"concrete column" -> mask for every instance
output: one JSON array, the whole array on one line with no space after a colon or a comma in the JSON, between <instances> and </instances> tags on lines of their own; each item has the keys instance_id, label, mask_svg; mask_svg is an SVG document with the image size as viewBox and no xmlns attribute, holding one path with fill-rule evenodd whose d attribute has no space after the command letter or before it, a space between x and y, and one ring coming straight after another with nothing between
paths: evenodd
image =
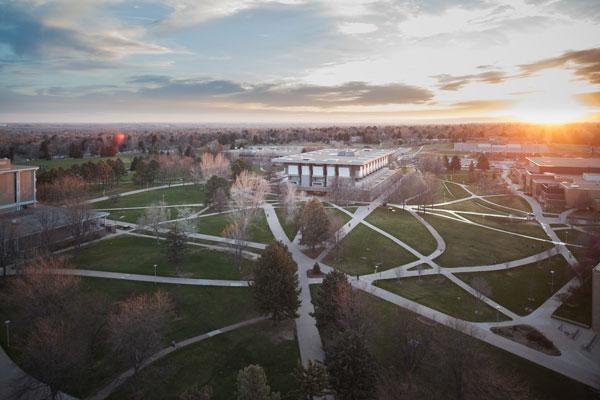
<instances>
[{"instance_id":1,"label":"concrete column","mask_svg":"<svg viewBox=\"0 0 600 400\"><path fill-rule=\"evenodd\" d=\"M34 170L33 173L33 195L34 207L37 203L37 199L36 194L37 190L36 177L36 170Z\"/></svg>"}]
</instances>

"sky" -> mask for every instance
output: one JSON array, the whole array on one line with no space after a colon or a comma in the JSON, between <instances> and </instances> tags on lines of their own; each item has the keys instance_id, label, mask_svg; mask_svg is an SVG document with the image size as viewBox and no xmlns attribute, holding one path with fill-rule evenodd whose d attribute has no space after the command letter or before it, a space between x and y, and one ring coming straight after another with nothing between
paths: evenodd
<instances>
[{"instance_id":1,"label":"sky","mask_svg":"<svg viewBox=\"0 0 600 400\"><path fill-rule=\"evenodd\" d=\"M600 0L280 0L169 0L161 1L79 0L0 0L0 122L121 122L218 123L402 123L520 121L539 123L559 123L577 121L600 121Z\"/></svg>"}]
</instances>

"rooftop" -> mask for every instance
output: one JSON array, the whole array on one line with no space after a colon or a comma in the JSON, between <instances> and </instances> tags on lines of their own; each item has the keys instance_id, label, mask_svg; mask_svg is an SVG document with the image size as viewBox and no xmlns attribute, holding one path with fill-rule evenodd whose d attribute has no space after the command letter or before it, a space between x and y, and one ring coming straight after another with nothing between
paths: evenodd
<instances>
[{"instance_id":1,"label":"rooftop","mask_svg":"<svg viewBox=\"0 0 600 400\"><path fill-rule=\"evenodd\" d=\"M531 162L541 167L561 167L584 168L600 168L600 158L585 158L581 157L577 158L557 157L528 157L527 159Z\"/></svg>"},{"instance_id":2,"label":"rooftop","mask_svg":"<svg viewBox=\"0 0 600 400\"><path fill-rule=\"evenodd\" d=\"M271 160L276 163L320 164L335 165L363 165L371 161L381 157L393 154L395 150L385 149L349 149L324 149L298 154L281 157Z\"/></svg>"},{"instance_id":3,"label":"rooftop","mask_svg":"<svg viewBox=\"0 0 600 400\"><path fill-rule=\"evenodd\" d=\"M37 166L31 166L15 165L11 163L10 159L5 158L1 158L0 161L0 173L21 170L36 170L40 168Z\"/></svg>"}]
</instances>

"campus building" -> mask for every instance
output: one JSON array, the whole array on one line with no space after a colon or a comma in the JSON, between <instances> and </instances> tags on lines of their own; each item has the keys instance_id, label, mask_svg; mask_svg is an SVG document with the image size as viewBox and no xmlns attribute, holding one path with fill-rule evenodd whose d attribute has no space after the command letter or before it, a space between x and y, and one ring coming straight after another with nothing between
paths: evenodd
<instances>
[{"instance_id":1,"label":"campus building","mask_svg":"<svg viewBox=\"0 0 600 400\"><path fill-rule=\"evenodd\" d=\"M389 150L362 148L364 149L325 149L275 158L271 162L285 166L285 174L289 182L308 192L319 193L326 193L340 180L348 182L359 191L370 192L375 197L382 189L382 185L400 172L389 168L390 161L396 150Z\"/></svg>"},{"instance_id":2,"label":"campus building","mask_svg":"<svg viewBox=\"0 0 600 400\"><path fill-rule=\"evenodd\" d=\"M18 210L35 205L36 201L36 190L35 183L37 166L23 166L13 165L9 159L0 159L0 213Z\"/></svg>"},{"instance_id":3,"label":"campus building","mask_svg":"<svg viewBox=\"0 0 600 400\"><path fill-rule=\"evenodd\" d=\"M552 157L528 157L525 167L516 169L514 175L523 188L540 202L544 207L553 209L574 208L589 208L600 211L600 158L574 158Z\"/></svg>"}]
</instances>

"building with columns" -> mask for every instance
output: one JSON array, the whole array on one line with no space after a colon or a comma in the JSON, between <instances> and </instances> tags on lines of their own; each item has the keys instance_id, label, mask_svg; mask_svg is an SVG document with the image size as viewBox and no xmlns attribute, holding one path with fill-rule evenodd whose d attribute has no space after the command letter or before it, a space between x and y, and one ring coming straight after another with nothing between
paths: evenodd
<instances>
[{"instance_id":1,"label":"building with columns","mask_svg":"<svg viewBox=\"0 0 600 400\"><path fill-rule=\"evenodd\" d=\"M0 213L4 212L20 210L35 205L36 201L36 170L40 167L34 166L25 166L13 165L9 159L0 159Z\"/></svg>"},{"instance_id":2,"label":"building with columns","mask_svg":"<svg viewBox=\"0 0 600 400\"><path fill-rule=\"evenodd\" d=\"M306 191L325 192L334 184L335 180L341 178L356 183L367 179L373 174L388 166L391 157L395 151L391 150L371 149L366 148L362 149L348 149L344 150L332 149L325 149L275 158L271 162L284 166L288 180Z\"/></svg>"}]
</instances>

